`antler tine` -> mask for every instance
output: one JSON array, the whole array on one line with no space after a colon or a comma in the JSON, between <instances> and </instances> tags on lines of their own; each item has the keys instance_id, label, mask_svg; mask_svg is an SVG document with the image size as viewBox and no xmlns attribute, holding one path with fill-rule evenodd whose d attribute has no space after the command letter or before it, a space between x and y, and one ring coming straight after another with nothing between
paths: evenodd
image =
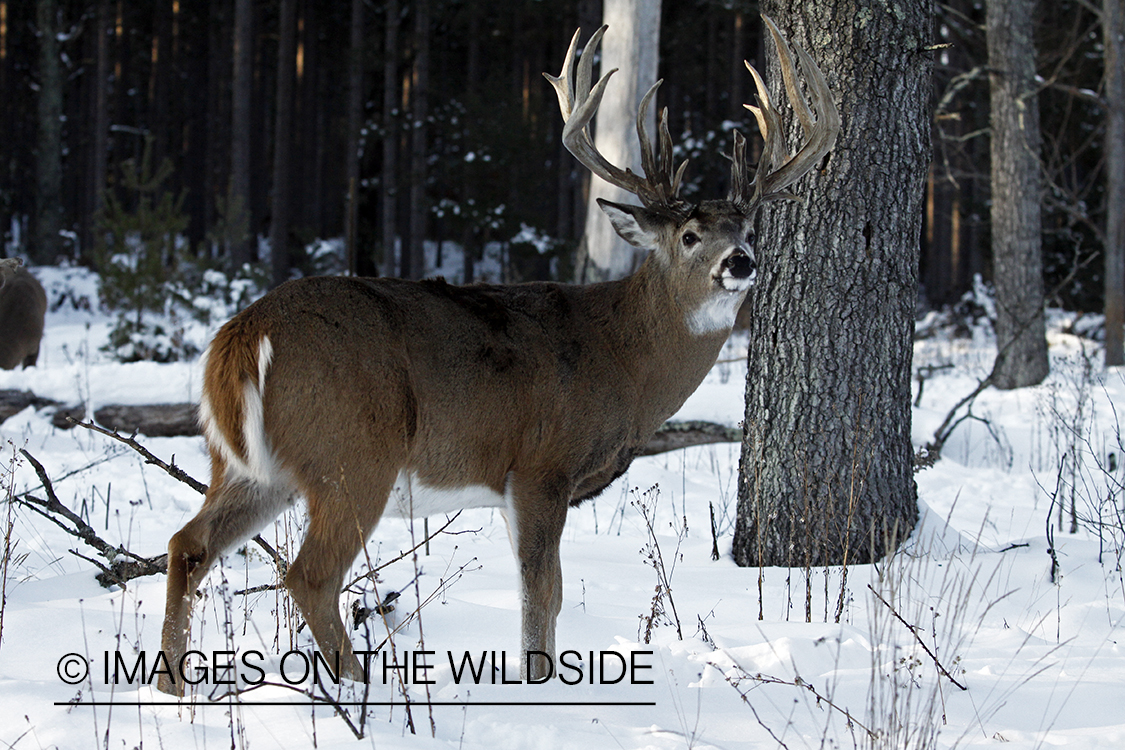
<instances>
[{"instance_id":1,"label":"antler tine","mask_svg":"<svg viewBox=\"0 0 1125 750\"><path fill-rule=\"evenodd\" d=\"M555 90L564 123L571 118L571 104L574 99L574 90L573 83L567 74L573 70L575 56L580 33L580 29L574 33L566 54L560 75L556 77L544 72L545 78L551 83Z\"/></svg>"},{"instance_id":2,"label":"antler tine","mask_svg":"<svg viewBox=\"0 0 1125 750\"><path fill-rule=\"evenodd\" d=\"M651 101L662 83L662 79L653 84L643 98L638 108L636 123L639 143L641 147L642 167L646 177L646 185L654 194L652 204L674 206L681 178L688 161L683 162L677 171L674 165L674 148L667 123L667 107L660 111L657 118L658 136L657 152L654 156L652 142L649 138L645 122ZM638 195L644 201L645 197Z\"/></svg>"},{"instance_id":3,"label":"antler tine","mask_svg":"<svg viewBox=\"0 0 1125 750\"><path fill-rule=\"evenodd\" d=\"M796 71L787 41L771 18L763 14L762 17L774 41L778 53L783 82L787 96L804 131L808 133L813 127L813 117L806 102L800 93L796 78Z\"/></svg>"},{"instance_id":4,"label":"antler tine","mask_svg":"<svg viewBox=\"0 0 1125 750\"><path fill-rule=\"evenodd\" d=\"M636 128L641 151L642 170L650 179L658 173L657 161L653 153L652 144L648 136L645 120L647 119L646 115L652 99L662 83L662 79L655 82L645 94L638 108L636 119ZM659 156L664 157L663 148Z\"/></svg>"},{"instance_id":5,"label":"antler tine","mask_svg":"<svg viewBox=\"0 0 1125 750\"><path fill-rule=\"evenodd\" d=\"M642 178L627 168L623 170L613 165L598 152L592 141L588 127L600 103L609 80L616 69L606 72L591 89L593 57L607 26L602 26L591 38L577 64L576 82L572 78L575 74L575 56L579 33L574 34L559 77L544 74L555 88L564 124L562 139L565 146L583 165L600 178L637 196L646 207L663 208L674 211L679 210L680 204L676 197L684 165L673 175L671 138L667 133L666 116L660 118L659 154L655 155L644 125L645 115L660 82L653 85L645 95L638 110L637 129L641 147L642 167L646 177Z\"/></svg>"},{"instance_id":6,"label":"antler tine","mask_svg":"<svg viewBox=\"0 0 1125 750\"><path fill-rule=\"evenodd\" d=\"M748 185L755 188L754 198L759 200L765 180L757 177L771 174L775 165L787 162L790 158L787 152L779 114L773 106L768 94L768 90L763 80L756 70L749 63L743 62L751 73L755 81L760 108L750 105L743 105L754 114L764 141L764 146L754 181Z\"/></svg>"},{"instance_id":7,"label":"antler tine","mask_svg":"<svg viewBox=\"0 0 1125 750\"><path fill-rule=\"evenodd\" d=\"M731 185L729 199L737 202L741 196L751 194L752 187L747 177L746 170L746 160L745 151L746 139L739 131L735 129L732 153L731 180Z\"/></svg>"},{"instance_id":8,"label":"antler tine","mask_svg":"<svg viewBox=\"0 0 1125 750\"><path fill-rule=\"evenodd\" d=\"M754 114L765 141L762 158L753 183L753 194L749 196L749 187L744 178L738 182L740 192L736 193L733 176L735 168L744 173L745 165L732 166L732 196L742 202L755 203L778 199L795 197L783 190L809 171L834 145L840 126L839 113L822 72L800 44L793 42L801 70L808 84L809 102L800 94L796 79L796 68L789 50L789 44L772 19L762 14L777 47L786 94L805 135L805 143L793 157L789 156L784 144L779 115L772 106L763 79L751 65L746 64L755 81L760 107L746 106Z\"/></svg>"}]
</instances>

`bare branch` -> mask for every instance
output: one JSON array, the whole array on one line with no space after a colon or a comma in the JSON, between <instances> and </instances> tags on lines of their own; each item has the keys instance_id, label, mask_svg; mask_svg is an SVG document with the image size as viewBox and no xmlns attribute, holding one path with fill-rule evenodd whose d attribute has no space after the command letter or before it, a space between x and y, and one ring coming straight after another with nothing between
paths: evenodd
<instances>
[{"instance_id":1,"label":"bare branch","mask_svg":"<svg viewBox=\"0 0 1125 750\"><path fill-rule=\"evenodd\" d=\"M207 485L197 480L175 465L174 456L170 465L157 457L135 440L135 433L127 437L123 436L115 430L108 430L97 425L92 422L82 422L68 416L67 421L77 426L83 427L111 438L120 442L131 448L142 456L148 464L155 466L163 470L175 479L182 482L201 494L205 495L208 489ZM283 579L288 569L288 562L277 550L259 535L255 535L252 539L259 547L263 549L276 566L279 575Z\"/></svg>"},{"instance_id":2,"label":"bare branch","mask_svg":"<svg viewBox=\"0 0 1125 750\"><path fill-rule=\"evenodd\" d=\"M51 521L69 534L79 539L94 549L109 563L109 567L72 549L72 554L95 564L102 571L96 578L104 586L119 585L124 588L127 581L133 578L167 572L167 555L163 554L150 558L140 557L122 547L112 545L104 540L79 516L58 500L51 481L44 467L24 448L19 452L30 462L37 474L47 495L47 501L28 494L14 498L17 502ZM73 528L64 523L59 517L73 524Z\"/></svg>"},{"instance_id":3,"label":"bare branch","mask_svg":"<svg viewBox=\"0 0 1125 750\"><path fill-rule=\"evenodd\" d=\"M867 586L879 601L887 607L895 618L899 620L911 633L917 641L931 658L938 670L956 686L962 690L968 690L968 688L951 675L947 669L941 664L937 657L922 640L917 633L917 628L909 623L897 612L893 606L889 603L869 584Z\"/></svg>"},{"instance_id":4,"label":"bare branch","mask_svg":"<svg viewBox=\"0 0 1125 750\"><path fill-rule=\"evenodd\" d=\"M171 464L167 464L149 451L135 440L135 433L127 437L121 435L115 430L108 430L97 425L92 422L83 422L67 416L67 421L76 425L99 433L123 443L144 457L146 462L163 470L174 478L186 484L201 494L206 494L207 486L192 477L174 464L174 456Z\"/></svg>"}]
</instances>

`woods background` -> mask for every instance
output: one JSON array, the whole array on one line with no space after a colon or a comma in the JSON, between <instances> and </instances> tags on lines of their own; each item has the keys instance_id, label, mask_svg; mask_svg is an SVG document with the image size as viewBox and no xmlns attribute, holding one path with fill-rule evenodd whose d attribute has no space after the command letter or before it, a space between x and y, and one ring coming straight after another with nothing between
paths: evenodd
<instances>
[{"instance_id":1,"label":"woods background","mask_svg":"<svg viewBox=\"0 0 1125 750\"><path fill-rule=\"evenodd\" d=\"M584 217L588 177L560 145L561 123L553 93L539 73L557 71L574 27L591 34L603 18L600 0L474 2L463 0L372 1L254 0L0 0L0 226L7 255L24 254L37 263L94 261L99 217L105 217L105 196L113 195L126 213L146 198L183 220L179 248L162 259L167 265L189 259L230 269L261 259L270 237L288 252L273 255L283 279L291 266L308 270L304 249L315 238L347 237L357 272L419 276L422 239L457 244L475 261L487 242L506 243L504 280L571 276ZM1036 3L1035 25L1043 149L1043 255L1048 304L1100 312L1105 224L1103 50L1099 11L1087 0ZM955 0L935 5L935 40L950 45L934 51L934 150L925 205L920 298L933 307L958 301L977 273L989 278L989 95L984 3ZM759 3L699 0L662 4L659 106L667 106L680 157L690 157L686 197L724 195L731 128L757 132L742 103L751 100L751 80L741 60L761 65ZM148 166L130 183L126 160L139 166L148 144ZM511 242L527 226L546 243ZM354 223L349 222L349 195L355 195Z\"/></svg>"}]
</instances>

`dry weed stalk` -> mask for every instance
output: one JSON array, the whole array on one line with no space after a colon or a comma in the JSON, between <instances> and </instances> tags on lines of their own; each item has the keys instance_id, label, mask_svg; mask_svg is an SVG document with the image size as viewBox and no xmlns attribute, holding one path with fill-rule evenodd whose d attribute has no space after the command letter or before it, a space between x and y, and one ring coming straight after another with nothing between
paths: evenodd
<instances>
[{"instance_id":1,"label":"dry weed stalk","mask_svg":"<svg viewBox=\"0 0 1125 750\"><path fill-rule=\"evenodd\" d=\"M675 626L678 640L683 640L681 624L672 594L671 578L677 561L681 556L679 550L688 533L686 515L682 520L682 525L678 528L670 524L676 533L676 546L670 567L666 565L654 527L657 506L660 493L659 485L654 485L638 496L635 488L631 493L635 498L630 502L640 513L645 523L648 536L645 546L640 550L646 561L655 570L657 581L649 612L641 615L638 638L644 644L650 644L653 629L663 622ZM670 618L667 609L671 610Z\"/></svg>"}]
</instances>

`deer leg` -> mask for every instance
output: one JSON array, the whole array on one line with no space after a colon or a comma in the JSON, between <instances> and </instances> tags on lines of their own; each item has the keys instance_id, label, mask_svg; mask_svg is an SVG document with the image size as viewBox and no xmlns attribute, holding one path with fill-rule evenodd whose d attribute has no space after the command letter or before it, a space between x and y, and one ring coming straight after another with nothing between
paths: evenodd
<instances>
[{"instance_id":1,"label":"deer leg","mask_svg":"<svg viewBox=\"0 0 1125 750\"><path fill-rule=\"evenodd\" d=\"M569 493L542 489L522 492L514 486L513 509L509 523L509 533L513 538L521 580L521 672L527 680L541 680L547 677L555 656L555 630L557 618L562 606L562 577L559 547L567 510ZM539 656L529 660L528 654L533 651L546 654L550 662Z\"/></svg>"},{"instance_id":2,"label":"deer leg","mask_svg":"<svg viewBox=\"0 0 1125 750\"><path fill-rule=\"evenodd\" d=\"M358 681L363 680L363 673L340 615L339 602L344 576L355 560L381 514L390 483L382 494L384 501L367 506L334 497L324 500L319 493L309 495L310 526L296 560L290 567L285 583L310 628L318 648L332 669L338 662L341 676Z\"/></svg>"},{"instance_id":3,"label":"deer leg","mask_svg":"<svg viewBox=\"0 0 1125 750\"><path fill-rule=\"evenodd\" d=\"M201 510L169 541L166 610L162 631L162 649L174 676L160 675L157 687L163 692L175 695L183 695L182 661L187 649L192 609L196 591L209 570L219 556L236 544L250 537L275 518L291 502L292 494L289 487L261 485L242 480L221 478L213 481Z\"/></svg>"}]
</instances>

